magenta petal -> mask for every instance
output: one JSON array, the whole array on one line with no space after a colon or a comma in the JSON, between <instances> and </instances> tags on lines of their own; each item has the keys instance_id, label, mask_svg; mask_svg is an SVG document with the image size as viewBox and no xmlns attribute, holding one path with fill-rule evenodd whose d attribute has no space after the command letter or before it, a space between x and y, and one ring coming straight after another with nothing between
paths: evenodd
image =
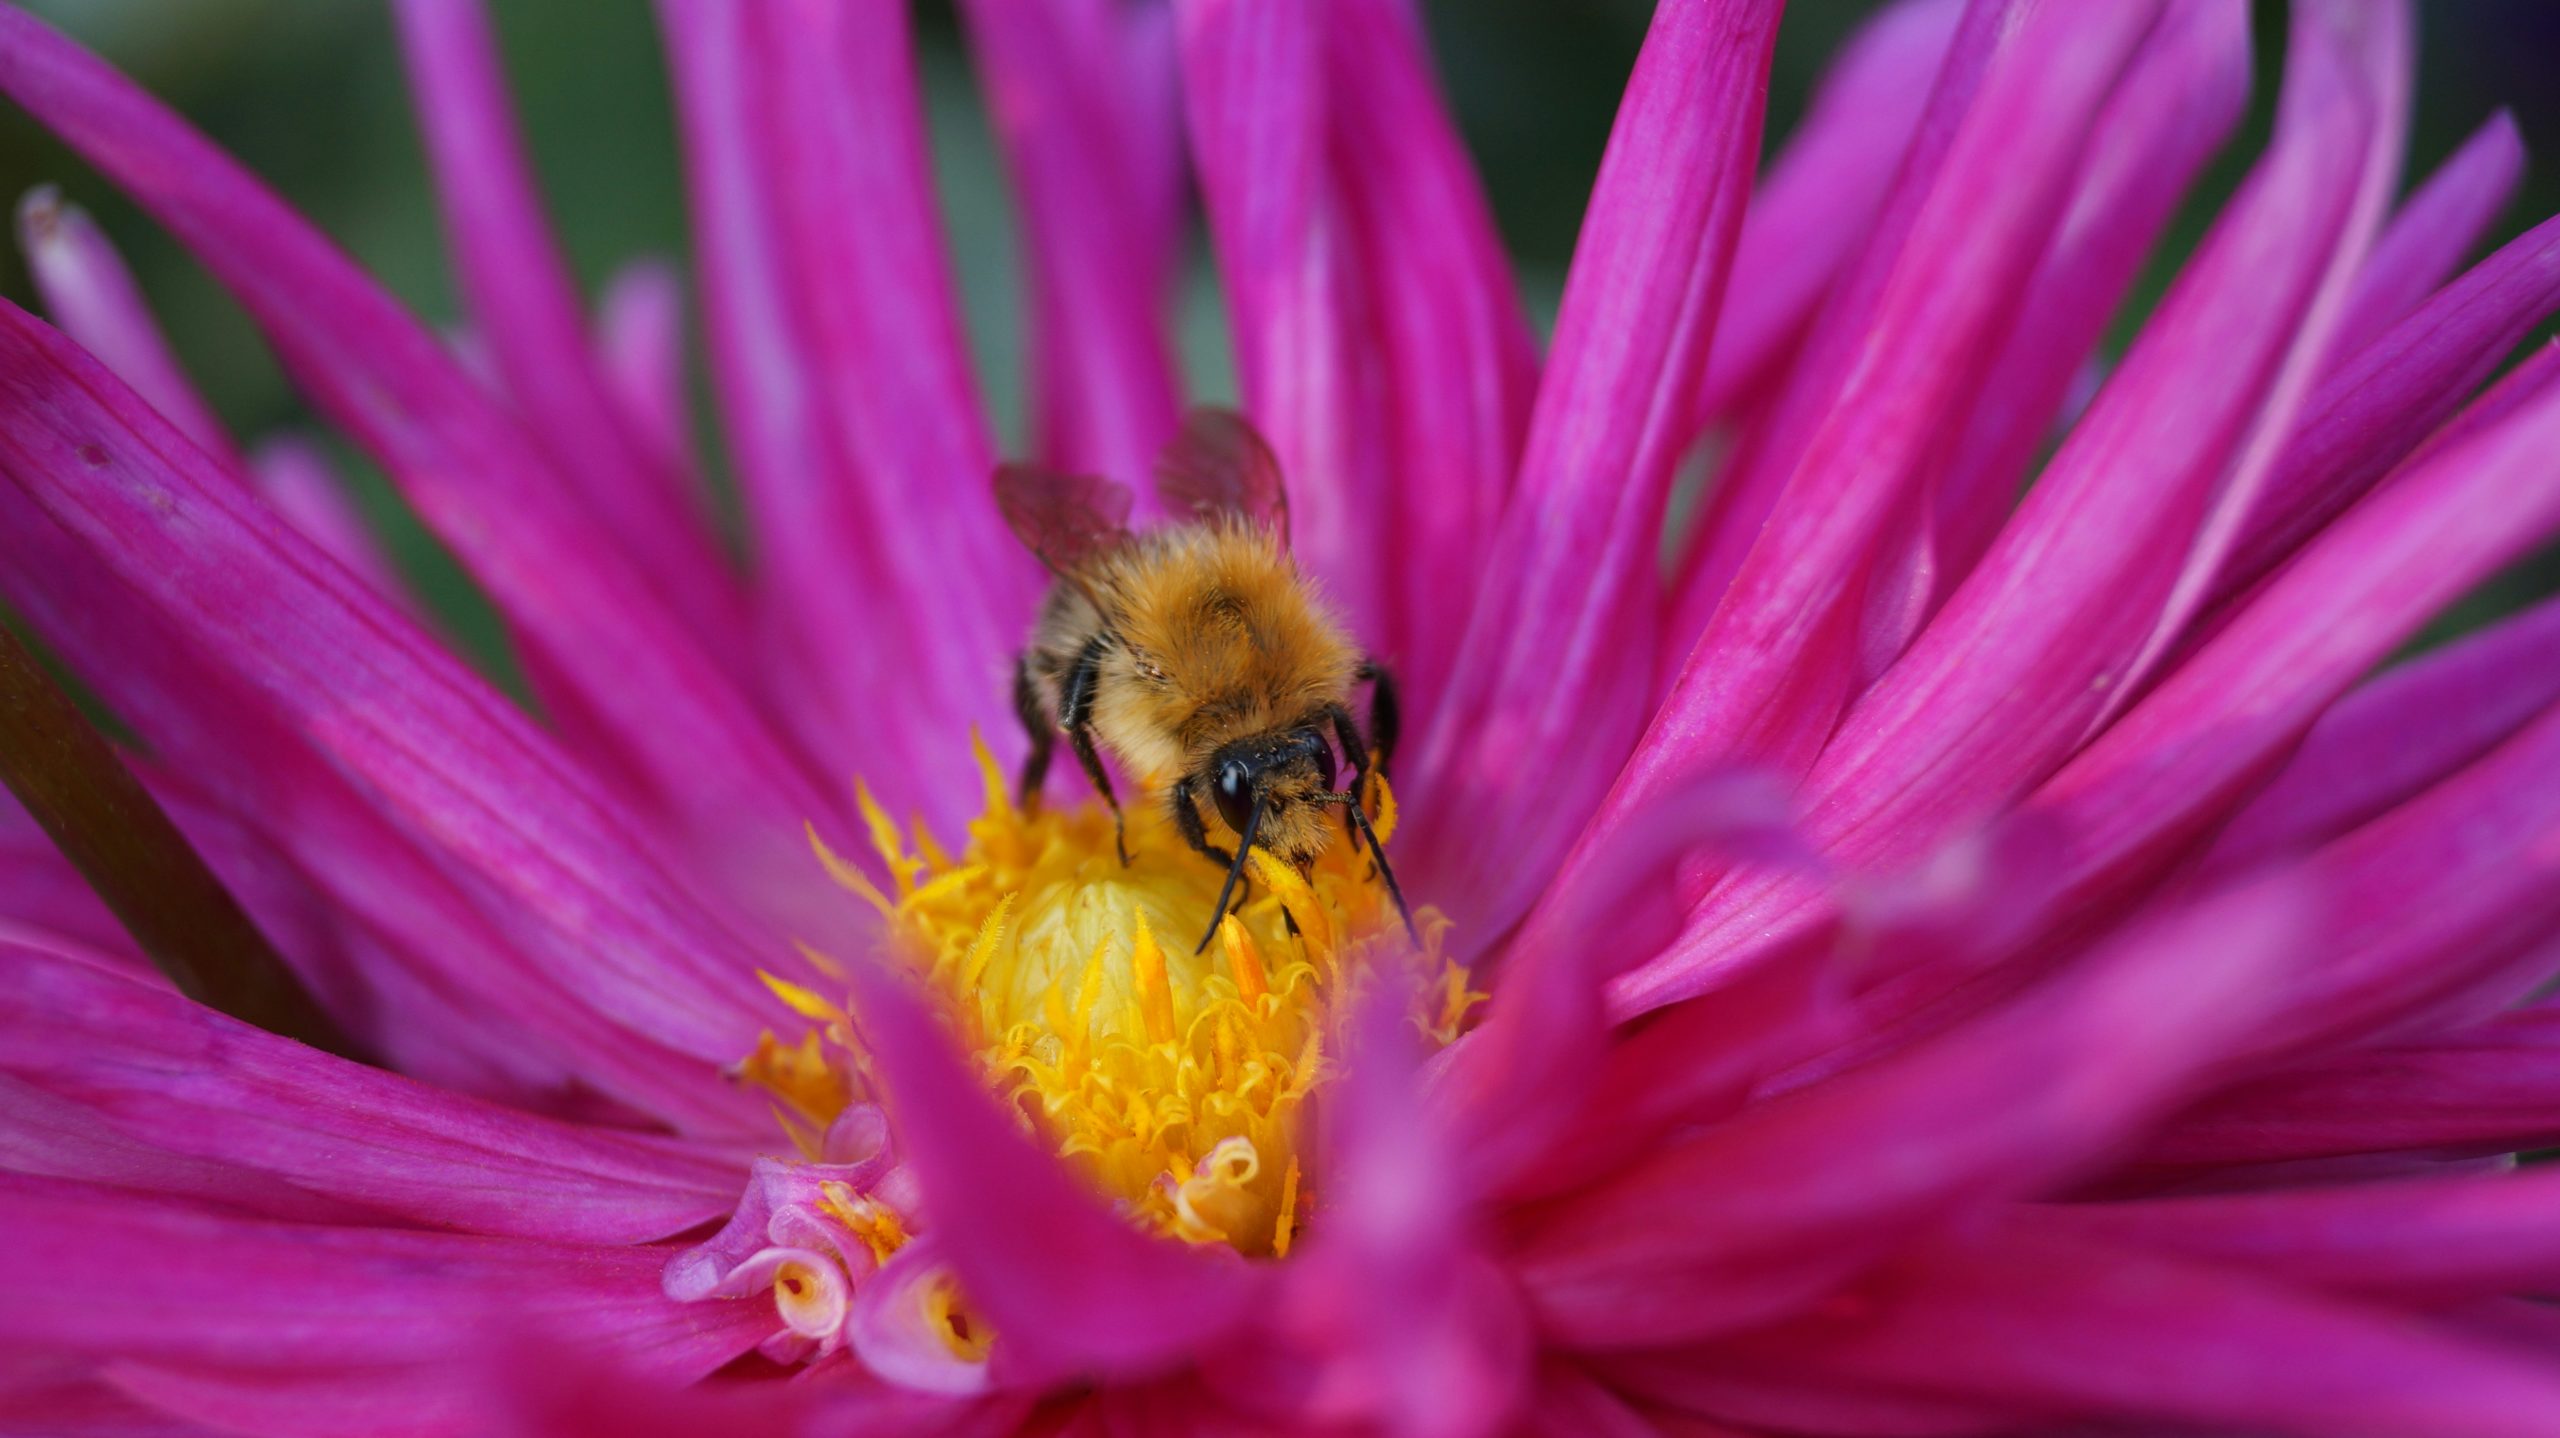
<instances>
[{"instance_id":1,"label":"magenta petal","mask_svg":"<svg viewBox=\"0 0 2560 1438\"><path fill-rule=\"evenodd\" d=\"M569 1245L451 1234L249 1221L79 1185L0 1175L0 1208L12 1237L12 1262L0 1268L0 1341L13 1349L277 1375L362 1367L387 1380L430 1381L436 1369L480 1349L511 1324L649 1364L664 1376L696 1377L752 1345L770 1317L672 1304L657 1292L661 1250Z\"/></svg>"},{"instance_id":2,"label":"magenta petal","mask_svg":"<svg viewBox=\"0 0 2560 1438\"><path fill-rule=\"evenodd\" d=\"M101 572L118 576L153 617L252 692L268 713L357 780L384 812L431 849L483 907L506 913L510 929L551 952L556 977L633 1031L715 1065L743 1053L774 1006L752 994L744 948L634 839L635 821L514 708L213 468L203 455L75 348L16 310L0 308L0 385L22 420L0 435L0 463L13 487L43 509Z\"/></svg>"},{"instance_id":3,"label":"magenta petal","mask_svg":"<svg viewBox=\"0 0 2560 1438\"><path fill-rule=\"evenodd\" d=\"M2311 904L2299 886L2283 883L2225 897L2126 935L2069 972L1971 1024L1858 1070L1749 1109L1549 1209L1517 1262L1544 1330L1571 1346L1619 1348L1662 1344L1776 1316L1880 1257L1914 1228L2007 1196L2036 1192L2086 1167L2194 1090L2281 1003L2302 954Z\"/></svg>"},{"instance_id":4,"label":"magenta petal","mask_svg":"<svg viewBox=\"0 0 2560 1438\"><path fill-rule=\"evenodd\" d=\"M2560 1171L2531 1169L2510 1176L2450 1178L2140 1201L2058 1205L2031 1211L2014 1222L2021 1228L2103 1246L2144 1250L2242 1266L2273 1278L2428 1301L2560 1289L2560 1225L2551 1220L2560 1196Z\"/></svg>"},{"instance_id":5,"label":"magenta petal","mask_svg":"<svg viewBox=\"0 0 2560 1438\"><path fill-rule=\"evenodd\" d=\"M598 304L592 341L598 366L621 420L659 465L683 478L689 488L700 484L694 461L684 312L687 302L681 270L669 259L641 259L619 269L609 281Z\"/></svg>"},{"instance_id":6,"label":"magenta petal","mask_svg":"<svg viewBox=\"0 0 2560 1438\"><path fill-rule=\"evenodd\" d=\"M1373 346L1389 422L1372 441L1385 458L1388 533L1404 537L1392 547L1387 649L1413 714L1434 712L1465 629L1459 611L1477 584L1517 467L1537 378L1536 347L1490 212L1453 120L1434 83L1427 43L1409 8L1392 0L1335 0L1325 38L1325 80L1342 238L1368 282L1363 292L1372 329L1345 339Z\"/></svg>"},{"instance_id":7,"label":"magenta petal","mask_svg":"<svg viewBox=\"0 0 2560 1438\"><path fill-rule=\"evenodd\" d=\"M1485 569L1450 691L1421 734L1409 771L1419 849L1444 893L1465 898L1466 920L1496 933L1524 909L1606 788L1640 727L1652 693L1653 553L1723 291L1758 142L1777 7L1759 0L1677 0L1658 10L1625 95L1581 234L1514 493ZM1528 753L1549 757L1535 790L1516 783L1516 764Z\"/></svg>"},{"instance_id":8,"label":"magenta petal","mask_svg":"<svg viewBox=\"0 0 2560 1438\"><path fill-rule=\"evenodd\" d=\"M2238 812L2215 840L2206 865L2229 872L2272 856L2324 843L2421 791L2487 752L2560 698L2560 601L2552 601L2501 621L2385 672L2352 692L2321 717L2277 775Z\"/></svg>"},{"instance_id":9,"label":"magenta petal","mask_svg":"<svg viewBox=\"0 0 2560 1438\"><path fill-rule=\"evenodd\" d=\"M2282 562L2442 426L2536 324L2560 306L2560 217L2512 241L2446 287L2328 376L2305 409L2306 420L2288 442L2212 591L2212 600L2227 602Z\"/></svg>"},{"instance_id":10,"label":"magenta petal","mask_svg":"<svg viewBox=\"0 0 2560 1438\"><path fill-rule=\"evenodd\" d=\"M2275 1162L2359 1154L2417 1151L2439 1156L2506 1153L2560 1145L2560 1012L2529 1010L2418 1046L2383 1048L2315 1063L2225 1093L2185 1116L2144 1149L2140 1162L2146 1167Z\"/></svg>"},{"instance_id":11,"label":"magenta petal","mask_svg":"<svg viewBox=\"0 0 2560 1438\"><path fill-rule=\"evenodd\" d=\"M2083 177L2021 306L2018 321L1989 374L1959 450L1939 484L1931 524L1908 541L1932 547L1933 600L1941 601L1970 572L2013 509L2017 491L2108 321L2188 187L2237 124L2248 100L2251 55L2246 15L2217 0L2189 0L2171 8L2137 55L2092 135ZM1909 635L1870 634L1870 659L1899 652Z\"/></svg>"},{"instance_id":12,"label":"magenta petal","mask_svg":"<svg viewBox=\"0 0 2560 1438\"><path fill-rule=\"evenodd\" d=\"M478 0L401 0L392 6L468 315L506 394L520 413L539 418L527 430L597 523L659 587L716 658L733 652L721 646L744 627L745 611L737 585L683 479L627 425L590 347L574 280L542 213L486 15Z\"/></svg>"},{"instance_id":13,"label":"magenta petal","mask_svg":"<svg viewBox=\"0 0 2560 1438\"><path fill-rule=\"evenodd\" d=\"M1909 146L1964 8L1963 0L1897 0L1864 24L1832 61L1802 118L1755 186L1733 258L1733 280L1719 321L1698 408L1701 420L1722 415L1737 401L1760 390L1798 342L1836 274L1855 254Z\"/></svg>"},{"instance_id":14,"label":"magenta petal","mask_svg":"<svg viewBox=\"0 0 2560 1438\"><path fill-rule=\"evenodd\" d=\"M1373 648L1383 639L1382 541L1390 476L1378 440L1389 428L1367 324L1374 278L1354 262L1360 252L1345 238L1327 146L1326 7L1224 0L1179 11L1188 131L1235 337L1239 387L1247 412L1270 437L1290 479L1292 553L1327 586Z\"/></svg>"},{"instance_id":15,"label":"magenta petal","mask_svg":"<svg viewBox=\"0 0 2560 1438\"><path fill-rule=\"evenodd\" d=\"M737 1178L734 1163L674 1141L558 1123L443 1092L249 1028L161 989L19 951L11 955L0 997L0 1069L84 1110L90 1123L177 1160L194 1159L264 1173L307 1192L419 1223L485 1233L571 1242L627 1243L665 1237L724 1212Z\"/></svg>"},{"instance_id":16,"label":"magenta petal","mask_svg":"<svg viewBox=\"0 0 2560 1438\"><path fill-rule=\"evenodd\" d=\"M2149 876L2260 781L2336 697L2453 598L2560 527L2560 476L2547 461L2560 439L2560 394L2544 389L2487 429L2433 451L2333 525L2217 634L2042 789L2033 804L2072 832L2073 883L2085 903L2116 899Z\"/></svg>"},{"instance_id":17,"label":"magenta petal","mask_svg":"<svg viewBox=\"0 0 2560 1438\"><path fill-rule=\"evenodd\" d=\"M2284 371L2310 362L2296 328L2328 277L2333 290L2354 252L2337 234L2359 187L2370 122L2345 59L2307 30L2284 124L2268 159L1977 572L1902 659L1848 715L1807 781L1810 827L1854 867L1905 857L1893 849L1951 832L1991 812L2053 768L2080 740L2154 627L2220 476L2239 459L2253 430L2285 423ZM2196 373L2208 353L2217 372L2207 401Z\"/></svg>"},{"instance_id":18,"label":"magenta petal","mask_svg":"<svg viewBox=\"0 0 2560 1438\"><path fill-rule=\"evenodd\" d=\"M587 541L586 524L523 433L396 303L228 157L97 60L17 9L0 9L0 86L123 184L227 282L257 317L315 403L364 442L508 612L537 679L568 701L561 713L599 725L598 738L624 752L672 798L718 821L742 809L796 822L829 807L722 672L685 631L654 577Z\"/></svg>"},{"instance_id":19,"label":"magenta petal","mask_svg":"<svg viewBox=\"0 0 2560 1438\"><path fill-rule=\"evenodd\" d=\"M413 592L379 543L332 465L314 443L284 436L260 443L247 461L258 492L312 542L416 618L422 614Z\"/></svg>"},{"instance_id":20,"label":"magenta petal","mask_svg":"<svg viewBox=\"0 0 2560 1438\"><path fill-rule=\"evenodd\" d=\"M2523 176L2527 158L2512 113L2502 110L2493 115L2402 204L2380 236L2357 281L2333 344L2334 368L2350 360L2413 309L2450 273L2504 208Z\"/></svg>"},{"instance_id":21,"label":"magenta petal","mask_svg":"<svg viewBox=\"0 0 2560 1438\"><path fill-rule=\"evenodd\" d=\"M2545 1367L2389 1313L2308 1297L2207 1267L2129 1255L2090 1245L1994 1240L1929 1251L1869 1293L1838 1304L1830 1313L1737 1345L1737 1356L1819 1384L1828 1380L1891 1384L1918 1395L1994 1401L2043 1409L2054 1417L2153 1418L2197 1425L2205 1431L2291 1434L2309 1438L2525 1438L2560 1426L2560 1381Z\"/></svg>"},{"instance_id":22,"label":"magenta petal","mask_svg":"<svg viewBox=\"0 0 2560 1438\"><path fill-rule=\"evenodd\" d=\"M1000 1377L1035 1385L1078 1374L1115 1375L1151 1372L1176 1365L1240 1319L1258 1284L1231 1252L1199 1250L1140 1234L1084 1189L1055 1158L1038 1150L952 1049L948 1036L900 980L866 965L856 969L857 1027L869 1060L885 1087L899 1147L921 1190L922 1221L942 1247L971 1305L994 1320Z\"/></svg>"},{"instance_id":23,"label":"magenta petal","mask_svg":"<svg viewBox=\"0 0 2560 1438\"><path fill-rule=\"evenodd\" d=\"M1031 310L1031 425L1034 453L1045 463L1069 472L1101 474L1137 486L1175 425L1180 394L1165 320L1168 286L1179 240L1179 215L1154 203L1156 137L1136 127L1158 117L1134 112L1127 96L1149 82L1132 72L1115 0L1043 5L974 0L962 6L994 128L1003 147L1024 229Z\"/></svg>"},{"instance_id":24,"label":"magenta petal","mask_svg":"<svg viewBox=\"0 0 2560 1438\"><path fill-rule=\"evenodd\" d=\"M65 203L50 186L31 191L20 204L17 225L31 275L53 324L80 344L215 458L235 468L239 460L230 435L200 395L170 348L123 258L83 208Z\"/></svg>"}]
</instances>

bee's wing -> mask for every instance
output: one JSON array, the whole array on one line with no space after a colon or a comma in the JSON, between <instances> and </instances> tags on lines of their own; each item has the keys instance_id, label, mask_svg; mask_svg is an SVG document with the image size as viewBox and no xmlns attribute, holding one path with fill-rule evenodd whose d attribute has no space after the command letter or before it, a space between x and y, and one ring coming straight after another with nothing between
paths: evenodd
<instances>
[{"instance_id":1,"label":"bee's wing","mask_svg":"<svg viewBox=\"0 0 2560 1438\"><path fill-rule=\"evenodd\" d=\"M994 489L999 508L1012 531L1058 577L1072 580L1087 559L1124 541L1133 496L1125 486L1098 476L1067 474L1026 465L1003 464L995 472Z\"/></svg>"},{"instance_id":2,"label":"bee's wing","mask_svg":"<svg viewBox=\"0 0 2560 1438\"><path fill-rule=\"evenodd\" d=\"M1219 408L1195 408L1186 415L1178 432L1161 453L1156 464L1157 492L1169 517L1180 522L1231 515L1240 516L1268 528L1285 549L1289 539L1287 496L1278 459L1263 437L1241 416Z\"/></svg>"}]
</instances>

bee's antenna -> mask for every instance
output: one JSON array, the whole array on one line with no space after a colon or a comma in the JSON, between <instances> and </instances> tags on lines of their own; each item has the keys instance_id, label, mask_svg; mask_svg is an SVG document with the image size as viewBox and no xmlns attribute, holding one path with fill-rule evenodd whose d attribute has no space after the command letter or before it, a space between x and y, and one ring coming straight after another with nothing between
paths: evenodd
<instances>
[{"instance_id":1,"label":"bee's antenna","mask_svg":"<svg viewBox=\"0 0 2560 1438\"><path fill-rule=\"evenodd\" d=\"M1264 802L1264 789L1258 782L1252 789L1252 801L1234 858L1223 885L1207 931L1195 949L1195 955L1203 952L1214 937L1228 910L1228 905L1250 856Z\"/></svg>"},{"instance_id":2,"label":"bee's antenna","mask_svg":"<svg viewBox=\"0 0 2560 1438\"><path fill-rule=\"evenodd\" d=\"M1371 854L1410 939L1417 948L1422 948L1422 943L1408 907L1384 851L1356 794L1346 792L1338 795L1330 794L1319 796L1322 801L1341 803L1347 810Z\"/></svg>"}]
</instances>

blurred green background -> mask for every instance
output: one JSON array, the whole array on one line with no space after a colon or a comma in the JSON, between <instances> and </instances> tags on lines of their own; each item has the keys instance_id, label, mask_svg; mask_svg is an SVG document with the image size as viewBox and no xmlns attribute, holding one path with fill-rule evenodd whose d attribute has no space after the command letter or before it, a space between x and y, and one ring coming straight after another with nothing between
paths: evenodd
<instances>
[{"instance_id":1,"label":"blurred green background","mask_svg":"<svg viewBox=\"0 0 2560 1438\"><path fill-rule=\"evenodd\" d=\"M389 20L380 5L359 0L34 0L33 7L139 78L255 169L427 317L443 322L455 308ZM1440 0L1425 7L1444 78L1535 310L1551 315L1592 174L1650 7L1635 0ZM662 60L645 0L495 0L494 9L516 99L570 260L591 287L635 255L684 253L683 207ZM2497 106L2513 108L2541 165L2498 237L2560 209L2560 5L2547 0L2433 0L2420 6L2423 63L2410 174L2421 175ZM214 406L245 437L309 422L241 314L160 232L19 113L0 105L0 192L53 181L95 212L122 246ZM1009 437L1017 419L1017 290L1004 189L947 5L921 10L920 35L948 225L991 402ZM1823 60L1872 5L1859 0L1797 0L1781 31L1772 101L1772 139L1793 121ZM485 657L497 662L496 630L454 570L372 475L359 476L365 499L408 565ZM2191 203L2166 256L2191 243L2263 134L2283 25L2280 5L2258 4L2261 80L2251 123ZM1187 350L1204 394L1230 387L1206 268L1198 263L1184 307ZM24 267L12 244L0 260L0 292L31 303ZM2155 293L2169 267L2157 260L2145 294ZM2538 574L2507 586L2542 589Z\"/></svg>"}]
</instances>

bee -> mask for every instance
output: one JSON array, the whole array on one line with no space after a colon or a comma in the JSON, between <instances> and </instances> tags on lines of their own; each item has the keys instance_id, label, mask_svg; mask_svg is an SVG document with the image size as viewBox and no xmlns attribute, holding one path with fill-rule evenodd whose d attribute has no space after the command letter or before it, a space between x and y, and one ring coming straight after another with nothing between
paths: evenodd
<instances>
[{"instance_id":1,"label":"bee","mask_svg":"<svg viewBox=\"0 0 2560 1438\"><path fill-rule=\"evenodd\" d=\"M1055 576L1016 672L1013 699L1031 742L1019 779L1024 804L1035 803L1060 733L1113 814L1119 858L1128 864L1123 814L1100 756L1104 749L1145 784L1162 786L1177 831L1191 848L1226 871L1216 906L1196 953L1214 937L1257 846L1306 874L1329 840L1325 810L1340 808L1350 839L1366 847L1410 935L1411 915L1363 808L1373 751L1382 770L1398 729L1394 684L1384 669L1363 655L1297 568L1289 552L1287 500L1280 465L1263 438L1234 413L1204 409L1190 413L1156 465L1156 488L1168 521L1141 534L1129 531L1130 492L1111 480L1007 464L995 472L995 497L1010 527ZM1371 685L1370 735L1365 738L1348 705L1355 687ZM1204 803L1234 847L1213 841ZM1336 788L1338 741L1352 783Z\"/></svg>"}]
</instances>

